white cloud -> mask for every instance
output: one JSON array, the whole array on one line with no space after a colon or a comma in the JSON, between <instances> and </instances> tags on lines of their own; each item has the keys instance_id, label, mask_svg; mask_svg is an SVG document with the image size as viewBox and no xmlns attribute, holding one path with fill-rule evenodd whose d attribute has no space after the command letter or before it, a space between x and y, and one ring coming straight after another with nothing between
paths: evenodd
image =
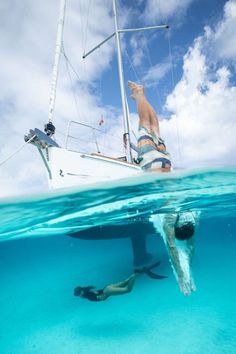
<instances>
[{"instance_id":1,"label":"white cloud","mask_svg":"<svg viewBox=\"0 0 236 354\"><path fill-rule=\"evenodd\" d=\"M230 0L225 4L224 9L224 13L222 21L216 25L215 30L208 27L205 28L206 33L205 40L206 38L205 47L210 43L212 60L216 59L214 58L221 59L231 60L235 62L236 55L236 30L235 32L236 24L236 0Z\"/></svg>"},{"instance_id":2,"label":"white cloud","mask_svg":"<svg viewBox=\"0 0 236 354\"><path fill-rule=\"evenodd\" d=\"M142 80L145 84L145 86L148 86L155 85L157 81L161 80L167 74L171 68L171 63L168 61L160 63L159 63L156 65L151 67L148 71L143 77Z\"/></svg>"},{"instance_id":3,"label":"white cloud","mask_svg":"<svg viewBox=\"0 0 236 354\"><path fill-rule=\"evenodd\" d=\"M144 13L144 17L145 17L147 21L160 20L165 22L167 20L165 19L175 18L179 18L179 17L184 15L186 11L189 6L194 0L180 0L182 1L171 0L165 1L167 0L147 0L145 9Z\"/></svg>"},{"instance_id":4,"label":"white cloud","mask_svg":"<svg viewBox=\"0 0 236 354\"><path fill-rule=\"evenodd\" d=\"M130 44L132 49L132 63L135 67L141 65L146 54L147 38L141 35L136 35L133 35L130 40Z\"/></svg>"},{"instance_id":5,"label":"white cloud","mask_svg":"<svg viewBox=\"0 0 236 354\"><path fill-rule=\"evenodd\" d=\"M236 144L235 136L236 130L235 112L236 92L236 87L230 84L230 79L231 73L229 68L219 62L220 56L218 58L218 68L216 72L213 69L211 64L204 53L206 37L208 38L208 47L211 43L214 45L214 40L218 32L211 31L212 42L209 39L209 28L204 35L195 40L193 47L189 49L184 58L183 72L183 76L167 99L166 105L168 110L172 112L171 119L167 121L162 121L162 132L167 138L169 148L172 153L175 164L184 167L222 165L223 166L236 164L236 158L235 154ZM218 25L224 27L225 18ZM225 41L229 40L225 37Z\"/></svg>"}]
</instances>

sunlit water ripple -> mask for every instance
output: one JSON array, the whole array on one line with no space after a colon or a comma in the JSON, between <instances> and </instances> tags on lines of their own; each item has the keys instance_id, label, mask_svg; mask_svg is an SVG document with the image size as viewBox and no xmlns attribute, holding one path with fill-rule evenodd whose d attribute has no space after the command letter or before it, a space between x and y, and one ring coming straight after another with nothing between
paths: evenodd
<instances>
[{"instance_id":1,"label":"sunlit water ripple","mask_svg":"<svg viewBox=\"0 0 236 354\"><path fill-rule=\"evenodd\" d=\"M168 174L148 174L107 183L102 183L86 187L67 189L51 192L41 195L2 199L0 203L1 215L0 227L1 231L0 241L24 237L45 236L73 233L99 225L113 225L131 223L137 220L147 220L152 213L167 213L175 211L197 210L202 212L202 217L213 216L233 216L236 206L236 169L227 169L185 171L175 172Z\"/></svg>"}]
</instances>

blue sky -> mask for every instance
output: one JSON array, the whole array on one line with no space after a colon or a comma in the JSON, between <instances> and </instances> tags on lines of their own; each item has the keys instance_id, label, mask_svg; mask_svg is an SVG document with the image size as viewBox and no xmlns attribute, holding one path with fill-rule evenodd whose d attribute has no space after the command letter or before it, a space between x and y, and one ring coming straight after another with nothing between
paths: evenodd
<instances>
[{"instance_id":1,"label":"blue sky","mask_svg":"<svg viewBox=\"0 0 236 354\"><path fill-rule=\"evenodd\" d=\"M161 132L173 157L174 166L184 168L207 167L235 165L236 131L235 113L236 91L235 61L236 57L236 0L184 0L180 1L149 0L123 1L118 6L120 27L124 28L166 23L170 25L170 30L161 30L136 34L128 34L122 35L123 56L125 81L131 79L145 84L147 95L159 115L161 123ZM0 88L0 136L1 142L0 161L7 157L23 143L23 137L31 127L42 128L47 121L51 74L55 41L59 1L42 2L9 0L0 4L1 29L0 33L1 47L0 78L2 84ZM113 39L88 57L85 63L81 58L85 49L90 49L114 31L110 0L69 0L67 8L64 37L65 51L77 73L78 77L70 70L71 82L64 57L61 61L55 116L55 124L57 128L57 140L63 147L66 124L71 119L87 122L97 126L102 115L105 121L103 128L108 136L121 136L122 129L121 104L118 89L116 56ZM46 174L37 152L32 146L28 146L0 168L1 196L47 190ZM137 131L138 119L134 102L128 99L131 112L132 130ZM107 143L103 151L119 150L118 139L100 138ZM172 56L170 61L169 43Z\"/></svg>"}]
</instances>

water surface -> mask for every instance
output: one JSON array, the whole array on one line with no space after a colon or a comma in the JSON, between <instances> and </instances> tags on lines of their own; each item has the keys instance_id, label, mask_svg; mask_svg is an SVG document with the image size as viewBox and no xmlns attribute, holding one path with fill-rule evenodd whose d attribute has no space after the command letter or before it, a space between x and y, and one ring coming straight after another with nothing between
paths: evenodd
<instances>
[{"instance_id":1,"label":"water surface","mask_svg":"<svg viewBox=\"0 0 236 354\"><path fill-rule=\"evenodd\" d=\"M235 280L236 258L236 221L235 217L236 201L236 170L213 170L181 172L159 177L151 174L106 184L48 193L42 196L31 196L1 200L0 272L1 282L0 305L1 320L0 333L0 353L7 354L89 353L171 353L202 353L207 350L212 353L234 353L236 345L236 284ZM166 213L178 210L201 210L201 218L196 237L196 251L193 267L198 291L189 297L184 297L179 291L171 269L163 242L147 222L152 213ZM94 285L98 287L124 279L133 272L134 253L133 240L139 240L140 253L135 257L142 257L143 239L150 254L162 261L158 273L169 275L166 280L153 280L144 275L138 279L132 293L117 297L112 297L101 303L93 303L73 296L73 288L78 285Z\"/></svg>"}]
</instances>

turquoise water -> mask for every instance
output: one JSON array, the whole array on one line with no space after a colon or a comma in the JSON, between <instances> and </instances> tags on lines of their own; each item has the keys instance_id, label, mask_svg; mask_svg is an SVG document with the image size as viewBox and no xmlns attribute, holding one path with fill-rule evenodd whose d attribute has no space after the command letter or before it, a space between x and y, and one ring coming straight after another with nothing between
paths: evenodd
<instances>
[{"instance_id":1,"label":"turquoise water","mask_svg":"<svg viewBox=\"0 0 236 354\"><path fill-rule=\"evenodd\" d=\"M0 354L97 353L175 353L179 354L192 353L235 353L236 343L236 246L236 169L227 170L219 169L172 173L161 176L145 175L117 182L102 184L87 188L72 189L35 196L6 199L1 201L0 272L1 285L0 300L1 323L0 328ZM200 223L196 235L196 250L193 267L197 288L197 292L188 297L182 295L174 278L162 240L155 232L148 221L151 214L172 212L178 210L194 210L201 211ZM79 285L94 285L99 288L124 279L132 273L134 264L142 264L147 252L162 261L157 273L168 275L166 280L153 280L144 275L138 278L132 293L112 298L100 303L94 303L73 296L73 288Z\"/></svg>"}]
</instances>

